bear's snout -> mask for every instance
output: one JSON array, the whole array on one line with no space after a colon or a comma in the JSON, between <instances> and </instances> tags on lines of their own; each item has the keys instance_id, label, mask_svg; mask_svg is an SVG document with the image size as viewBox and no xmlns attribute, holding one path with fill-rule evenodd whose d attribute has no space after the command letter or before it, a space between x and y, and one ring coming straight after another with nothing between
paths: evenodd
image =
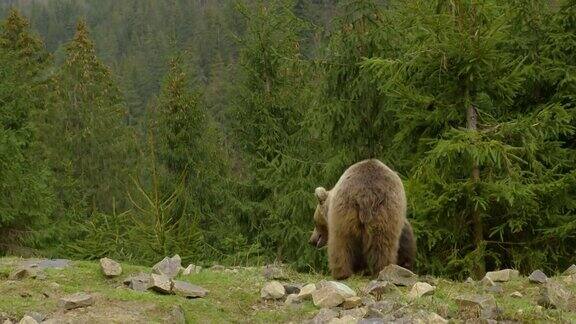
<instances>
[{"instance_id":1,"label":"bear's snout","mask_svg":"<svg viewBox=\"0 0 576 324\"><path fill-rule=\"evenodd\" d=\"M325 237L316 230L315 229L309 240L309 244L319 249L323 247L327 244L327 238Z\"/></svg>"}]
</instances>

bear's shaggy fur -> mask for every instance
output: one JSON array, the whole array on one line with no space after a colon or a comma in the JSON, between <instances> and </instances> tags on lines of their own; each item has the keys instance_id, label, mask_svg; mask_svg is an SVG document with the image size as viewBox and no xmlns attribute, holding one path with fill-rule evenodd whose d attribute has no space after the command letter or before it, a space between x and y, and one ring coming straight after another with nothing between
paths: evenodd
<instances>
[{"instance_id":1,"label":"bear's shaggy fur","mask_svg":"<svg viewBox=\"0 0 576 324\"><path fill-rule=\"evenodd\" d=\"M335 279L344 279L356 272L367 270L369 274L375 275L386 266L390 264L400 263L412 267L415 253L415 243L411 227L406 218L406 199L402 181L395 172L378 160L372 159L359 162L348 168L330 192L319 186L315 191L318 203L314 217L315 228L309 242L318 247L328 244L329 267ZM401 243L401 236L404 232L404 236ZM401 245L402 251L398 250Z\"/></svg>"}]
</instances>

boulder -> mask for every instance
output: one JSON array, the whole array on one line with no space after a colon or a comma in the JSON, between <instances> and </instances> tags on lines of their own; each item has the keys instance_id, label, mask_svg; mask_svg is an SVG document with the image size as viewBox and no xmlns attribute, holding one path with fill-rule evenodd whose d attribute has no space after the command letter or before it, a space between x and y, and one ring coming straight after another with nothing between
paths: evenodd
<instances>
[{"instance_id":1,"label":"boulder","mask_svg":"<svg viewBox=\"0 0 576 324\"><path fill-rule=\"evenodd\" d=\"M286 294L286 292L283 285L277 281L272 281L268 283L261 289L261 298L266 299L279 299L283 298Z\"/></svg>"},{"instance_id":2,"label":"boulder","mask_svg":"<svg viewBox=\"0 0 576 324\"><path fill-rule=\"evenodd\" d=\"M500 314L500 310L497 308L495 300L492 295L462 295L455 298L456 304L458 305L460 313L466 318L471 318L494 319Z\"/></svg>"},{"instance_id":3,"label":"boulder","mask_svg":"<svg viewBox=\"0 0 576 324\"><path fill-rule=\"evenodd\" d=\"M435 291L436 287L424 282L418 282L413 285L413 286L411 290L408 295L409 300L410 299L414 299L419 298L423 296L430 295Z\"/></svg>"},{"instance_id":4,"label":"boulder","mask_svg":"<svg viewBox=\"0 0 576 324\"><path fill-rule=\"evenodd\" d=\"M334 310L328 309L324 308L326 309L321 309L317 314L312 320L311 323L314 324L323 324L327 323L331 320L338 317L338 313Z\"/></svg>"},{"instance_id":5,"label":"boulder","mask_svg":"<svg viewBox=\"0 0 576 324\"><path fill-rule=\"evenodd\" d=\"M138 273L138 274L127 277L123 282L129 288L136 291L144 291L148 290L151 286L151 278L150 274L142 273Z\"/></svg>"},{"instance_id":6,"label":"boulder","mask_svg":"<svg viewBox=\"0 0 576 324\"><path fill-rule=\"evenodd\" d=\"M320 288L321 287L330 287L332 288L345 298L356 296L356 292L345 284L340 282L334 281L323 281L319 283Z\"/></svg>"},{"instance_id":7,"label":"boulder","mask_svg":"<svg viewBox=\"0 0 576 324\"><path fill-rule=\"evenodd\" d=\"M519 272L516 270L509 269L505 269L503 270L487 272L485 276L495 282L507 282L519 276Z\"/></svg>"},{"instance_id":8,"label":"boulder","mask_svg":"<svg viewBox=\"0 0 576 324\"><path fill-rule=\"evenodd\" d=\"M200 273L200 272L202 268L201 266L198 266L191 264L186 267L186 268L182 270L182 275L188 275Z\"/></svg>"},{"instance_id":9,"label":"boulder","mask_svg":"<svg viewBox=\"0 0 576 324\"><path fill-rule=\"evenodd\" d=\"M387 281L380 281L374 280L369 282L363 290L364 293L367 294L371 295L377 298L377 299L381 299L381 296L384 294L389 293L396 290L396 286L391 283Z\"/></svg>"},{"instance_id":10,"label":"boulder","mask_svg":"<svg viewBox=\"0 0 576 324\"><path fill-rule=\"evenodd\" d=\"M504 291L503 287L499 284L495 284L494 286L490 287L487 288L486 291L493 294L503 294L504 292Z\"/></svg>"},{"instance_id":11,"label":"boulder","mask_svg":"<svg viewBox=\"0 0 576 324\"><path fill-rule=\"evenodd\" d=\"M166 276L171 279L176 277L179 273L181 269L181 260L180 256L176 254L171 258L166 257L161 261L154 265L152 269L153 274L162 275Z\"/></svg>"},{"instance_id":12,"label":"boulder","mask_svg":"<svg viewBox=\"0 0 576 324\"><path fill-rule=\"evenodd\" d=\"M77 292L79 293L72 294L64 297L59 300L59 307L65 310L69 310L79 308L90 306L94 304L94 300L92 296L86 293L82 292Z\"/></svg>"},{"instance_id":13,"label":"boulder","mask_svg":"<svg viewBox=\"0 0 576 324\"><path fill-rule=\"evenodd\" d=\"M284 302L286 306L294 305L295 304L300 303L300 299L299 299L297 294L290 294L288 295L287 296L285 302Z\"/></svg>"},{"instance_id":14,"label":"boulder","mask_svg":"<svg viewBox=\"0 0 576 324\"><path fill-rule=\"evenodd\" d=\"M545 273L540 270L534 270L536 271L532 272L528 278L529 282L539 284L543 284L547 282L548 280L548 278Z\"/></svg>"},{"instance_id":15,"label":"boulder","mask_svg":"<svg viewBox=\"0 0 576 324\"><path fill-rule=\"evenodd\" d=\"M38 312L30 311L32 312L27 312L25 315L30 317L37 321L39 323L43 322L46 319L46 315L43 314Z\"/></svg>"},{"instance_id":16,"label":"boulder","mask_svg":"<svg viewBox=\"0 0 576 324\"><path fill-rule=\"evenodd\" d=\"M107 258L101 258L100 261L100 265L103 272L105 276L110 277L114 277L118 276L122 273L122 269L121 265L117 262L111 259Z\"/></svg>"},{"instance_id":17,"label":"boulder","mask_svg":"<svg viewBox=\"0 0 576 324\"><path fill-rule=\"evenodd\" d=\"M172 292L178 295L188 298L200 298L204 297L208 294L207 290L199 286L184 281L174 280L173 283Z\"/></svg>"},{"instance_id":18,"label":"boulder","mask_svg":"<svg viewBox=\"0 0 576 324\"><path fill-rule=\"evenodd\" d=\"M300 293L302 286L297 284L283 284L286 294L296 294Z\"/></svg>"},{"instance_id":19,"label":"boulder","mask_svg":"<svg viewBox=\"0 0 576 324\"><path fill-rule=\"evenodd\" d=\"M558 283L552 281L548 281L545 285L540 288L540 296L538 300L538 305L548 308L558 309L565 310L570 310L571 303L573 302L573 296L570 290L569 290L562 285Z\"/></svg>"},{"instance_id":20,"label":"boulder","mask_svg":"<svg viewBox=\"0 0 576 324\"><path fill-rule=\"evenodd\" d=\"M359 307L363 305L363 301L362 298L355 296L351 297L345 298L343 304L342 302L342 307L345 309L351 309Z\"/></svg>"},{"instance_id":21,"label":"boulder","mask_svg":"<svg viewBox=\"0 0 576 324\"><path fill-rule=\"evenodd\" d=\"M25 315L19 322L19 324L38 324L39 322L31 316Z\"/></svg>"},{"instance_id":22,"label":"boulder","mask_svg":"<svg viewBox=\"0 0 576 324\"><path fill-rule=\"evenodd\" d=\"M164 275L154 274L154 273L150 275L150 285L149 289L151 289L157 292L164 294L170 294L172 291L173 284L171 280L168 276Z\"/></svg>"},{"instance_id":23,"label":"boulder","mask_svg":"<svg viewBox=\"0 0 576 324\"><path fill-rule=\"evenodd\" d=\"M322 308L330 308L338 306L344 302L345 298L350 296L344 296L336 289L332 286L326 285L319 289L315 290L312 294L312 299L315 306Z\"/></svg>"},{"instance_id":24,"label":"boulder","mask_svg":"<svg viewBox=\"0 0 576 324\"><path fill-rule=\"evenodd\" d=\"M576 275L576 265L574 264L572 264L568 269L563 272L563 275L566 276Z\"/></svg>"},{"instance_id":25,"label":"boulder","mask_svg":"<svg viewBox=\"0 0 576 324\"><path fill-rule=\"evenodd\" d=\"M487 289L496 285L493 280L486 276L481 280L480 279L479 283L483 288Z\"/></svg>"},{"instance_id":26,"label":"boulder","mask_svg":"<svg viewBox=\"0 0 576 324\"><path fill-rule=\"evenodd\" d=\"M416 283L418 278L416 274L409 270L394 264L390 264L383 269L379 274L378 279L382 281L388 281L396 285L405 286L411 286Z\"/></svg>"},{"instance_id":27,"label":"boulder","mask_svg":"<svg viewBox=\"0 0 576 324\"><path fill-rule=\"evenodd\" d=\"M304 286L303 286L298 294L298 298L301 300L311 299L312 294L316 289L316 285L312 283Z\"/></svg>"},{"instance_id":28,"label":"boulder","mask_svg":"<svg viewBox=\"0 0 576 324\"><path fill-rule=\"evenodd\" d=\"M355 318L360 319L365 317L368 311L368 308L366 307L356 307L358 308L347 309L340 311L340 315L341 317L346 316L350 316Z\"/></svg>"}]
</instances>

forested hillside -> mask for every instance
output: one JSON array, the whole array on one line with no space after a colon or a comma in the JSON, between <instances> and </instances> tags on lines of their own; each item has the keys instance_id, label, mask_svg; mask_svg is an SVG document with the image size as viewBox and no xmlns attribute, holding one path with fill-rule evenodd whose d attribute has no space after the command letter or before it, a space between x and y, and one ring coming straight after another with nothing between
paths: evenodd
<instances>
[{"instance_id":1,"label":"forested hillside","mask_svg":"<svg viewBox=\"0 0 576 324\"><path fill-rule=\"evenodd\" d=\"M576 137L576 1L521 0L505 1L252 0L233 1L77 0L0 0L0 253L94 259L107 256L148 265L166 255L180 254L185 262L243 265L275 260L289 263L299 270L325 270L325 253L307 246L316 201L312 191L319 186L330 188L349 165L367 158L379 158L401 175L407 192L408 211L418 242L418 271L461 278L496 268L513 267L523 272L539 268L551 273L574 263L573 247L576 243Z\"/></svg>"}]
</instances>

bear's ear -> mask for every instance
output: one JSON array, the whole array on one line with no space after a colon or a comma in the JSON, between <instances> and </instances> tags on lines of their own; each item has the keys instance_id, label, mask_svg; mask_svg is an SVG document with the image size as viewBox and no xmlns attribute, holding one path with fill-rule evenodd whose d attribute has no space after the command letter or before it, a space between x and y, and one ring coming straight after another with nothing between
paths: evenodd
<instances>
[{"instance_id":1,"label":"bear's ear","mask_svg":"<svg viewBox=\"0 0 576 324\"><path fill-rule=\"evenodd\" d=\"M323 203L327 198L328 197L328 193L325 188L321 187L319 187L315 189L315 194L319 202L319 203Z\"/></svg>"}]
</instances>

